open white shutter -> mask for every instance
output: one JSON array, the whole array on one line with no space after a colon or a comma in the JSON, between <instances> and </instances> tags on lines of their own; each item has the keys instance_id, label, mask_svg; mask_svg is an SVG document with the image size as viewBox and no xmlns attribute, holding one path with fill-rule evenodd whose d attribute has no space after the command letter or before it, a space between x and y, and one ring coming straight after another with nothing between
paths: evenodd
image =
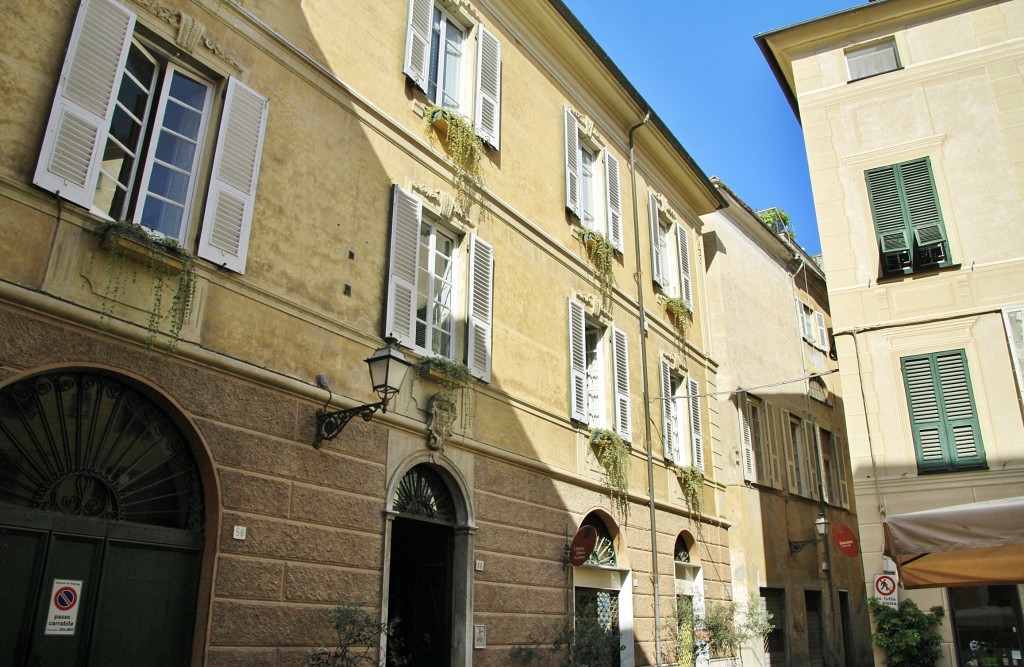
<instances>
[{"instance_id":1,"label":"open white shutter","mask_svg":"<svg viewBox=\"0 0 1024 667\"><path fill-rule=\"evenodd\" d=\"M799 331L801 338L807 338L807 331L808 329L806 320L806 316L802 302L798 300L796 303L796 307L798 318Z\"/></svg>"},{"instance_id":2,"label":"open white shutter","mask_svg":"<svg viewBox=\"0 0 1024 667\"><path fill-rule=\"evenodd\" d=\"M809 488L809 496L815 500L819 499L819 485L820 455L821 449L819 445L819 430L816 424L809 421L804 423L805 429L805 437L804 458L805 477Z\"/></svg>"},{"instance_id":3,"label":"open white shutter","mask_svg":"<svg viewBox=\"0 0 1024 667\"><path fill-rule=\"evenodd\" d=\"M659 286L665 288L663 261L663 253L661 232L660 225L660 215L657 200L653 193L648 193L648 206L652 260L652 277L654 282Z\"/></svg>"},{"instance_id":4,"label":"open white shutter","mask_svg":"<svg viewBox=\"0 0 1024 667\"><path fill-rule=\"evenodd\" d=\"M33 182L39 186L85 208L91 208L100 164L135 23L135 14L111 0L83 0L74 25L46 130Z\"/></svg>"},{"instance_id":5,"label":"open white shutter","mask_svg":"<svg viewBox=\"0 0 1024 667\"><path fill-rule=\"evenodd\" d=\"M690 272L689 247L688 235L684 226L680 224L675 225L677 243L680 279L680 296L691 310L693 309L692 282Z\"/></svg>"},{"instance_id":6,"label":"open white shutter","mask_svg":"<svg viewBox=\"0 0 1024 667\"><path fill-rule=\"evenodd\" d=\"M623 228L621 206L620 172L619 161L606 150L604 151L606 171L606 190L608 225L608 239L612 246L620 252L624 252Z\"/></svg>"},{"instance_id":7,"label":"open white shutter","mask_svg":"<svg viewBox=\"0 0 1024 667\"><path fill-rule=\"evenodd\" d=\"M579 122L569 108L564 107L564 131L566 186L566 208L579 219L580 216L580 161L579 138Z\"/></svg>"},{"instance_id":8,"label":"open white shutter","mask_svg":"<svg viewBox=\"0 0 1024 667\"><path fill-rule=\"evenodd\" d=\"M588 424L588 413L587 400L588 396L586 358L586 328L585 311L582 303L569 299L569 338L571 419Z\"/></svg>"},{"instance_id":9,"label":"open white shutter","mask_svg":"<svg viewBox=\"0 0 1024 667\"><path fill-rule=\"evenodd\" d=\"M627 442L632 441L631 398L630 391L627 336L624 331L613 327L612 332L613 363L614 371L614 391L616 432Z\"/></svg>"},{"instance_id":10,"label":"open white shutter","mask_svg":"<svg viewBox=\"0 0 1024 667\"><path fill-rule=\"evenodd\" d=\"M705 471L705 462L704 447L700 401L700 388L698 382L691 378L688 381L688 388L690 411L690 418L692 442L693 460L693 465L701 471Z\"/></svg>"},{"instance_id":11,"label":"open white shutter","mask_svg":"<svg viewBox=\"0 0 1024 667\"><path fill-rule=\"evenodd\" d=\"M501 49L499 40L481 24L478 28L478 48L476 94L475 132L483 141L496 149L499 148L501 80Z\"/></svg>"},{"instance_id":12,"label":"open white shutter","mask_svg":"<svg viewBox=\"0 0 1024 667\"><path fill-rule=\"evenodd\" d=\"M662 402L662 428L664 444L664 455L666 459L674 463L678 463L679 454L677 408L673 394L671 378L671 367L666 359L662 356L659 360L660 381Z\"/></svg>"},{"instance_id":13,"label":"open white shutter","mask_svg":"<svg viewBox=\"0 0 1024 667\"><path fill-rule=\"evenodd\" d=\"M744 480L750 482L756 482L757 478L751 430L751 422L749 412L749 404L746 400L744 395L741 394L738 398L740 403L738 412L739 412L742 451L741 464L743 468L743 472Z\"/></svg>"},{"instance_id":14,"label":"open white shutter","mask_svg":"<svg viewBox=\"0 0 1024 667\"><path fill-rule=\"evenodd\" d=\"M402 345L412 348L416 346L415 335L416 316L415 312L419 233L422 217L422 202L420 198L395 185L393 190L388 298L385 336L394 336Z\"/></svg>"},{"instance_id":15,"label":"open white shutter","mask_svg":"<svg viewBox=\"0 0 1024 667\"><path fill-rule=\"evenodd\" d=\"M408 18L407 37L404 60L404 73L422 90L426 92L428 84L429 58L433 9L433 0L410 0Z\"/></svg>"},{"instance_id":16,"label":"open white shutter","mask_svg":"<svg viewBox=\"0 0 1024 667\"><path fill-rule=\"evenodd\" d=\"M815 312L815 317L817 332L817 337L818 347L823 350L828 350L828 345L827 332L823 313L819 312Z\"/></svg>"},{"instance_id":17,"label":"open white shutter","mask_svg":"<svg viewBox=\"0 0 1024 667\"><path fill-rule=\"evenodd\" d=\"M787 411L781 409L780 422L780 431L784 447L787 471L787 485L788 491L792 494L796 494L798 490L797 469L796 462L795 447L796 443L793 442L790 415Z\"/></svg>"},{"instance_id":18,"label":"open white shutter","mask_svg":"<svg viewBox=\"0 0 1024 667\"><path fill-rule=\"evenodd\" d=\"M833 450L832 449L838 483L839 503L843 508L849 508L849 491L846 473L847 468L846 463L848 454L843 446L841 437L832 433Z\"/></svg>"},{"instance_id":19,"label":"open white shutter","mask_svg":"<svg viewBox=\"0 0 1024 667\"><path fill-rule=\"evenodd\" d=\"M772 487L782 489L782 477L780 461L783 448L779 433L779 419L778 412L773 404L765 402L764 410L766 423L765 434L766 432L765 443L769 465L769 474Z\"/></svg>"},{"instance_id":20,"label":"open white shutter","mask_svg":"<svg viewBox=\"0 0 1024 667\"><path fill-rule=\"evenodd\" d=\"M493 281L493 247L476 236L472 236L470 242L469 252L470 270L468 297L468 348L467 353L469 369L474 376L486 382L490 382Z\"/></svg>"},{"instance_id":21,"label":"open white shutter","mask_svg":"<svg viewBox=\"0 0 1024 667\"><path fill-rule=\"evenodd\" d=\"M269 104L267 99L232 76L228 82L221 122L212 169L211 180L198 247L199 256L238 273L244 273L250 232L253 218L257 183Z\"/></svg>"}]
</instances>

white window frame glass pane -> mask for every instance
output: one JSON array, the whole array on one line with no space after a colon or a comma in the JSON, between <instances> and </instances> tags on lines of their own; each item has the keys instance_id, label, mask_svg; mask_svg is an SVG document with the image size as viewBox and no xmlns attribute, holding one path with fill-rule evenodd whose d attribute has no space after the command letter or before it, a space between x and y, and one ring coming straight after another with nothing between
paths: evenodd
<instances>
[{"instance_id":1,"label":"white window frame glass pane","mask_svg":"<svg viewBox=\"0 0 1024 667\"><path fill-rule=\"evenodd\" d=\"M1022 368L1024 368L1024 306L1013 308L1003 309L1003 318L1018 389L1018 397L1024 396L1024 376L1022 376Z\"/></svg>"},{"instance_id":2,"label":"white window frame glass pane","mask_svg":"<svg viewBox=\"0 0 1024 667\"><path fill-rule=\"evenodd\" d=\"M901 66L894 39L846 52L846 57L849 73L849 79L852 81L900 69Z\"/></svg>"},{"instance_id":3,"label":"white window frame glass pane","mask_svg":"<svg viewBox=\"0 0 1024 667\"><path fill-rule=\"evenodd\" d=\"M154 233L184 242L197 185L197 173L212 106L213 83L168 62L159 95L157 109L150 131L149 147L135 205L133 221ZM187 166L173 165L157 158L161 137L165 135L195 146ZM177 77L200 85L205 89L201 108L187 107L180 101L171 99L171 89ZM178 201L164 196L153 189L156 170L162 170L187 181ZM168 120L168 109L185 108L187 113L198 113L199 119L191 136L165 126ZM157 206L167 206L181 211L181 217L176 222L144 220L149 202Z\"/></svg>"},{"instance_id":4,"label":"white window frame glass pane","mask_svg":"<svg viewBox=\"0 0 1024 667\"><path fill-rule=\"evenodd\" d=\"M585 332L586 371L587 391L585 398L587 403L584 412L588 417L590 428L603 428L607 426L604 416L605 392L603 379L604 375L604 331L587 320Z\"/></svg>"},{"instance_id":5,"label":"white window frame glass pane","mask_svg":"<svg viewBox=\"0 0 1024 667\"><path fill-rule=\"evenodd\" d=\"M466 31L446 12L435 5L433 12L429 50L427 97L438 106L459 111L462 105L462 74L465 67L465 51Z\"/></svg>"},{"instance_id":6,"label":"white window frame glass pane","mask_svg":"<svg viewBox=\"0 0 1024 667\"><path fill-rule=\"evenodd\" d=\"M595 196L596 190L595 165L597 161L597 154L580 140L579 145L580 154L579 201L580 218L583 225L589 229L596 229L595 208Z\"/></svg>"},{"instance_id":7,"label":"white window frame glass pane","mask_svg":"<svg viewBox=\"0 0 1024 667\"><path fill-rule=\"evenodd\" d=\"M459 245L455 236L440 228L431 221L424 219L421 223L418 243L420 262L416 279L415 346L423 353L454 359L455 343L455 326L454 297ZM444 246L445 241L449 246L446 254Z\"/></svg>"},{"instance_id":8,"label":"white window frame glass pane","mask_svg":"<svg viewBox=\"0 0 1024 667\"><path fill-rule=\"evenodd\" d=\"M753 451L755 475L758 483L767 483L768 476L767 471L767 463L764 449L763 426L763 418L760 404L754 401L749 401L749 424L751 443L751 447Z\"/></svg>"}]
</instances>

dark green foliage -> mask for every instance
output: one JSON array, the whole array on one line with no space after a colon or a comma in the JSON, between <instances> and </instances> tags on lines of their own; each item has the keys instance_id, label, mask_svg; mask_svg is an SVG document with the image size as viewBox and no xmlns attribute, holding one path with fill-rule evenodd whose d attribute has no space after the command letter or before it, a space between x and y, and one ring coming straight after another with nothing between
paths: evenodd
<instances>
[{"instance_id":1,"label":"dark green foliage","mask_svg":"<svg viewBox=\"0 0 1024 667\"><path fill-rule=\"evenodd\" d=\"M321 647L313 651L305 660L302 667L357 667L361 665L377 665L377 651L382 635L391 637L398 622L381 622L373 617L357 604L350 604L336 607L328 613L329 619L338 636L338 648L332 649ZM402 660L395 662L394 654L395 648L389 644L389 664L403 664Z\"/></svg>"},{"instance_id":2,"label":"dark green foliage","mask_svg":"<svg viewBox=\"0 0 1024 667\"><path fill-rule=\"evenodd\" d=\"M942 654L941 647L942 637L936 629L941 623L944 612L942 607L932 607L930 613L921 611L911 599L905 599L900 601L898 610L877 602L874 598L869 598L868 603L876 624L874 643L885 651L885 665L889 667L933 667Z\"/></svg>"}]
</instances>

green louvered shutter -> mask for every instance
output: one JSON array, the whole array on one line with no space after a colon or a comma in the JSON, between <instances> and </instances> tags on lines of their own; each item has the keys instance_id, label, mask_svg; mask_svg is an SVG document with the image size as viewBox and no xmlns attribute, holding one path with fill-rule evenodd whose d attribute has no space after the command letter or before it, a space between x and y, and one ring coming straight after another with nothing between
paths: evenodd
<instances>
[{"instance_id":1,"label":"green louvered shutter","mask_svg":"<svg viewBox=\"0 0 1024 667\"><path fill-rule=\"evenodd\" d=\"M901 186L906 203L907 216L919 244L935 243L945 240L945 234L929 158L925 157L898 165Z\"/></svg>"},{"instance_id":2,"label":"green louvered shutter","mask_svg":"<svg viewBox=\"0 0 1024 667\"><path fill-rule=\"evenodd\" d=\"M867 171L866 177L871 209L881 252L887 253L910 251L910 240L907 228L905 212L900 195L897 174L897 164Z\"/></svg>"},{"instance_id":3,"label":"green louvered shutter","mask_svg":"<svg viewBox=\"0 0 1024 667\"><path fill-rule=\"evenodd\" d=\"M907 393L918 464L920 472L984 466L985 460L965 357L963 349L947 352L903 358L901 362Z\"/></svg>"}]
</instances>

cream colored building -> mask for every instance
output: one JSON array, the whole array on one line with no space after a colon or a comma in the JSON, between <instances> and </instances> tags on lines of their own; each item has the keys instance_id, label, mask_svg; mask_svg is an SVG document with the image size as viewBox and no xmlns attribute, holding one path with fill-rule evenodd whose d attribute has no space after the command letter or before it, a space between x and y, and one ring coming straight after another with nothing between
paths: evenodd
<instances>
[{"instance_id":1,"label":"cream colored building","mask_svg":"<svg viewBox=\"0 0 1024 667\"><path fill-rule=\"evenodd\" d=\"M346 2L252 0L14 0L0 18L0 247L0 563L0 653L18 664L296 665L316 646L335 642L325 612L340 604L359 604L383 621L402 619L395 636L378 647L386 661L403 651L417 665L509 665L513 648L549 643L568 612L622 631L621 666L672 663L676 594L720 602L732 591L726 484L739 462L721 448L720 418L708 396L718 388L700 219L727 202L630 84L558 0L381 0L353 12ZM447 393L443 373L411 371L386 410L352 422L317 449L317 413L376 402L363 361L393 335L411 362L436 356L464 364L473 379ZM591 433L599 428L626 441L625 513L613 500ZM484 142L477 179L452 165L459 143L446 133L461 117ZM597 533L597 549L587 563L570 565L569 543L583 525ZM699 506L685 498L681 470L697 471ZM602 254L591 233L600 232L612 249ZM603 275L590 256L611 260Z\"/></svg>"},{"instance_id":2,"label":"cream colored building","mask_svg":"<svg viewBox=\"0 0 1024 667\"><path fill-rule=\"evenodd\" d=\"M770 665L856 665L871 661L871 642L848 463L842 393L836 363L832 357L831 322L824 272L786 233L776 233L721 180L712 179L730 206L702 217L709 290L709 314L716 324L710 344L719 363L718 393L713 404L721 425L721 451L740 466L724 466L734 598L760 597L773 616L774 629L765 644L748 647L743 664ZM815 521L823 514L834 530L827 539L815 541Z\"/></svg>"},{"instance_id":3,"label":"cream colored building","mask_svg":"<svg viewBox=\"0 0 1024 667\"><path fill-rule=\"evenodd\" d=\"M1024 436L1021 407L1021 315L1024 302L1024 186L1021 179L1024 82L1019 65L1024 55L1024 2L883 0L757 36L802 124L816 206L842 381L866 580L890 568L882 556L882 521L887 515L1024 494ZM1007 586L899 591L925 609L939 604L949 612L943 624L947 665L1021 663L1020 587Z\"/></svg>"}]
</instances>

